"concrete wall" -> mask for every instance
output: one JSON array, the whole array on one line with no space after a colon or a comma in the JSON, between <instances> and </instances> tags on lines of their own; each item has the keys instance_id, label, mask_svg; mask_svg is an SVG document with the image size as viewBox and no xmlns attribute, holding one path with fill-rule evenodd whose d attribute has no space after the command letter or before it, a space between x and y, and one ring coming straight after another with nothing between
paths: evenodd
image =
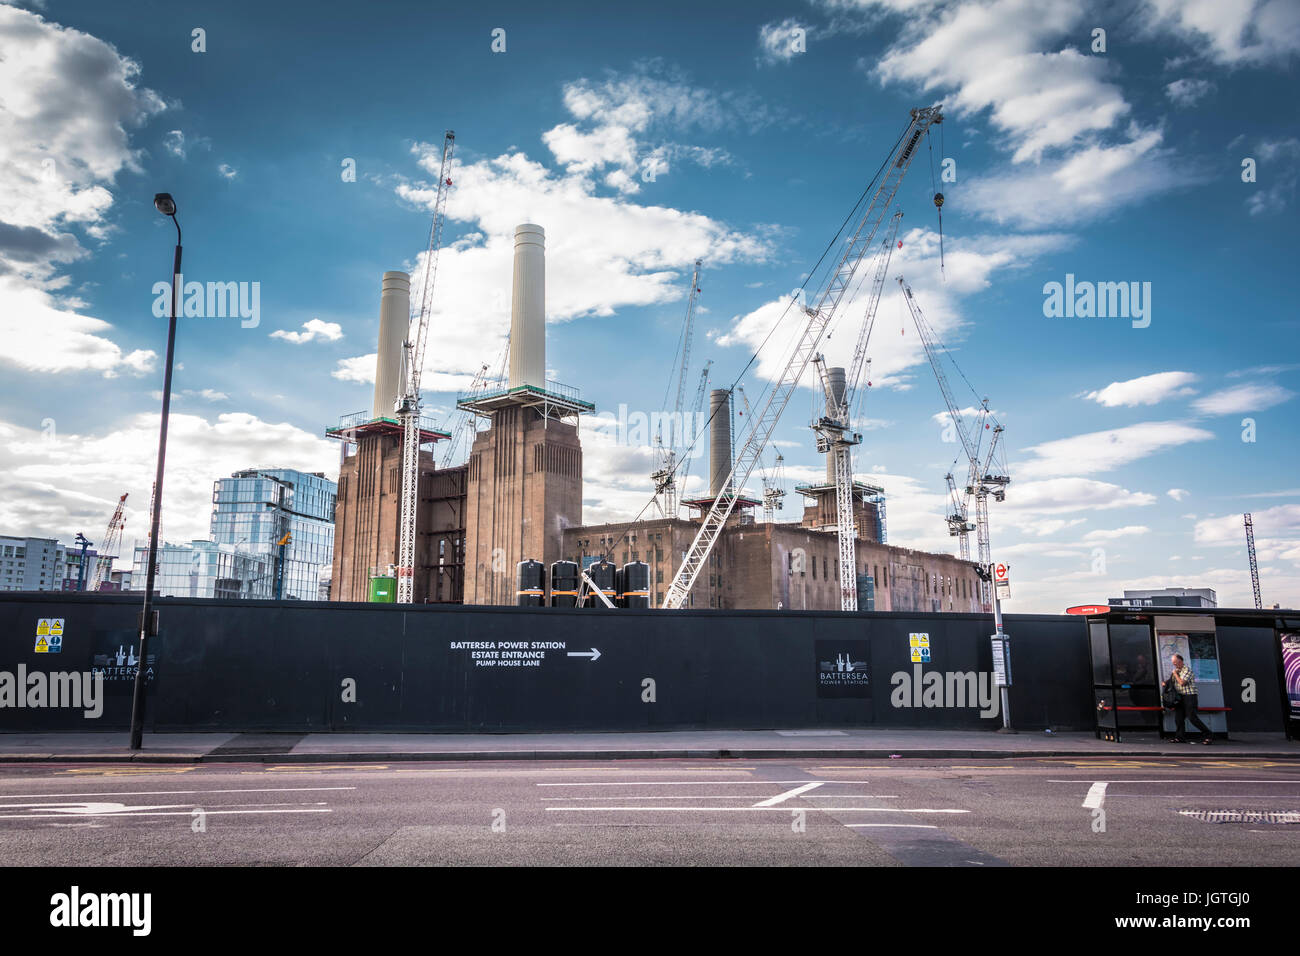
<instances>
[{"instance_id":1,"label":"concrete wall","mask_svg":"<svg viewBox=\"0 0 1300 956\"><path fill-rule=\"evenodd\" d=\"M927 631L933 652L925 671L989 673L991 621L985 616L741 611L618 611L226 601L161 598L161 634L152 644L149 726L157 730L396 731L452 732L762 728L871 725L965 728L994 727L998 720L980 716L978 707L896 707L893 673L913 674L907 635ZM0 707L0 730L111 730L127 726L133 669L116 658L132 648L139 600L131 596L29 594L0 599L0 671L85 671L97 666L109 674L106 712L90 721L79 710ZM1025 729L1093 727L1090 670L1081 618L1010 615L1006 621L1014 646L1013 718ZM482 665L462 643L524 642L514 653L534 654L533 641L549 645L535 663ZM49 617L64 620L61 654L34 653L36 622ZM822 681L837 659L853 660L866 685L827 687ZM356 703L342 701L344 680L356 681ZM655 703L642 701L647 677L655 682Z\"/></svg>"}]
</instances>

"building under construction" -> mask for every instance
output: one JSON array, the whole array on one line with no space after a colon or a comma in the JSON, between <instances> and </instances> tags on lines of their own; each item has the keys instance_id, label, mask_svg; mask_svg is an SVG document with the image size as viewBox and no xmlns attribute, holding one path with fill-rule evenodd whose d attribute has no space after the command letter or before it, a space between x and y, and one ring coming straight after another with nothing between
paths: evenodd
<instances>
[{"instance_id":1,"label":"building under construction","mask_svg":"<svg viewBox=\"0 0 1300 956\"><path fill-rule=\"evenodd\" d=\"M515 231L509 379L461 396L457 407L488 425L475 433L467 464L441 469L429 446L451 435L422 420L414 592L416 603L515 604L515 573L518 562L573 560L585 566L603 557L619 565L643 560L649 567L650 604L657 607L711 507L733 472L730 392L716 389L710 397L709 495L680 502L693 516L588 526L582 520L583 469L579 417L595 409L574 388L545 379L545 234L541 226L525 223ZM342 442L331 597L340 601L384 600L398 562L403 430L393 410L401 392L401 356L410 316L410 277L404 272L387 272L383 276L374 396L371 409L349 415L326 433ZM691 593L690 606L715 608L836 609L841 603L835 475L828 455L827 482L797 489L807 499L802 520L788 523L755 520L759 501L741 494ZM980 611L975 564L952 557L885 544L883 489L861 482L853 482L859 608L867 610Z\"/></svg>"}]
</instances>

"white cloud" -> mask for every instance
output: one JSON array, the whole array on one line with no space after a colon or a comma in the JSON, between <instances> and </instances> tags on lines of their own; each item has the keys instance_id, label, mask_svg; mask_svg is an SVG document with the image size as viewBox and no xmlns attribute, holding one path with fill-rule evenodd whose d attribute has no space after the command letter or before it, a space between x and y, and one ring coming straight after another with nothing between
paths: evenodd
<instances>
[{"instance_id":1,"label":"white cloud","mask_svg":"<svg viewBox=\"0 0 1300 956\"><path fill-rule=\"evenodd\" d=\"M1190 494L1189 490L1178 488L1171 488L1165 493L1176 502L1180 502Z\"/></svg>"},{"instance_id":2,"label":"white cloud","mask_svg":"<svg viewBox=\"0 0 1300 956\"><path fill-rule=\"evenodd\" d=\"M1088 543L1101 541L1122 540L1127 539L1150 533L1150 528L1142 525L1129 525L1115 529L1096 529L1083 534L1081 541Z\"/></svg>"},{"instance_id":3,"label":"white cloud","mask_svg":"<svg viewBox=\"0 0 1300 956\"><path fill-rule=\"evenodd\" d=\"M238 170L224 163L218 165L218 171L221 176L228 180L234 179L238 174Z\"/></svg>"},{"instance_id":4,"label":"white cloud","mask_svg":"<svg viewBox=\"0 0 1300 956\"><path fill-rule=\"evenodd\" d=\"M1195 400L1192 405L1203 414L1222 415L1261 411L1284 402L1294 397L1294 393L1278 385L1270 383L1253 383L1232 387L1211 393Z\"/></svg>"},{"instance_id":5,"label":"white cloud","mask_svg":"<svg viewBox=\"0 0 1300 956\"><path fill-rule=\"evenodd\" d=\"M183 160L186 156L186 140L184 131L177 129L166 132L163 138L163 144L165 149Z\"/></svg>"},{"instance_id":6,"label":"white cloud","mask_svg":"<svg viewBox=\"0 0 1300 956\"><path fill-rule=\"evenodd\" d=\"M509 330L514 228L525 219L542 225L546 232L547 321L555 322L588 316L611 316L621 308L681 301L687 293L694 260L704 255L710 268L734 263L766 261L772 249L764 234L742 231L702 214L596 194L592 181L580 173L557 173L517 152L456 167L446 212L450 221L472 223L472 231L441 249L429 332L439 347L427 350L422 384L426 392L467 388L483 361L495 369ZM343 359L333 373L335 379L373 382L374 354ZM396 188L399 196L431 211L435 190L402 183ZM416 148L422 165L436 174L442 147L422 143ZM422 251L411 266L413 302L420 299L425 255Z\"/></svg>"},{"instance_id":7,"label":"white cloud","mask_svg":"<svg viewBox=\"0 0 1300 956\"><path fill-rule=\"evenodd\" d=\"M5 344L0 350L0 367L7 364L31 372L60 372L90 370L101 372L107 378L123 372L139 374L152 370L158 355L151 350L125 351L105 335L113 327L104 320L62 308L57 300L47 291L20 282L16 277L0 275L0 340Z\"/></svg>"},{"instance_id":8,"label":"white cloud","mask_svg":"<svg viewBox=\"0 0 1300 956\"><path fill-rule=\"evenodd\" d=\"M298 332L279 330L270 333L270 337L282 339L293 344L301 344L319 339L331 341L336 341L344 337L341 325L337 323L323 321L318 318L314 318L302 324L302 328L306 331Z\"/></svg>"},{"instance_id":9,"label":"white cloud","mask_svg":"<svg viewBox=\"0 0 1300 956\"><path fill-rule=\"evenodd\" d=\"M1090 54L1087 11L1073 0L993 0L981 3L943 4L872 3L864 0L856 6L877 11L910 8L900 37L874 65L874 73L882 82L912 84L944 100L946 111L958 118L987 114L1017 168L993 174L965 173L963 199L966 206L997 222L1039 228L1056 227L1109 214L1117 207L1190 182L1194 178L1161 143L1163 133L1130 121L1131 107L1115 80L1118 74L1110 58Z\"/></svg>"},{"instance_id":10,"label":"white cloud","mask_svg":"<svg viewBox=\"0 0 1300 956\"><path fill-rule=\"evenodd\" d=\"M779 23L775 22L765 24L760 27L758 41L760 64L772 64L788 62L807 50L807 37L811 29L794 18L787 18Z\"/></svg>"},{"instance_id":11,"label":"white cloud","mask_svg":"<svg viewBox=\"0 0 1300 956\"><path fill-rule=\"evenodd\" d=\"M0 172L0 330L0 362L30 371L53 372L96 370L107 376L150 369L155 356L147 350L126 351L105 336L113 326L104 320L78 313L85 305L74 297L58 298L54 293L68 281L56 275L60 265L86 255L72 228L92 238L103 238L111 229L106 218L113 201L110 190L120 172L139 172L138 152L129 146L127 131L165 109L160 96L137 85L139 66L102 40L9 5L0 5Z\"/></svg>"},{"instance_id":12,"label":"white cloud","mask_svg":"<svg viewBox=\"0 0 1300 956\"><path fill-rule=\"evenodd\" d=\"M1102 389L1086 393L1084 397L1107 407L1153 405L1172 397L1183 397L1194 393L1193 389L1185 387L1198 379L1194 373L1180 371L1171 371L1152 374L1124 381L1114 382Z\"/></svg>"},{"instance_id":13,"label":"white cloud","mask_svg":"<svg viewBox=\"0 0 1300 956\"><path fill-rule=\"evenodd\" d=\"M1134 492L1111 483L1078 477L1062 477L1036 481L1016 482L1008 489L1006 501L997 505L998 513L1025 516L1057 515L1152 505L1156 500L1156 496L1143 492Z\"/></svg>"},{"instance_id":14,"label":"white cloud","mask_svg":"<svg viewBox=\"0 0 1300 956\"><path fill-rule=\"evenodd\" d=\"M1280 63L1290 59L1300 50L1300 7L1291 0L1144 0L1150 28L1154 30L1169 30L1195 44L1200 54L1220 65L1261 65L1272 62Z\"/></svg>"},{"instance_id":15,"label":"white cloud","mask_svg":"<svg viewBox=\"0 0 1300 956\"><path fill-rule=\"evenodd\" d=\"M1086 474L1108 471L1167 449L1191 442L1213 439L1213 433L1181 422L1166 421L1145 423L1053 440L1028 448L1036 457L1012 466L1012 474L1027 477L1047 477Z\"/></svg>"},{"instance_id":16,"label":"white cloud","mask_svg":"<svg viewBox=\"0 0 1300 956\"><path fill-rule=\"evenodd\" d=\"M129 493L125 541L144 540L158 438L158 414L139 414L92 435L60 431L49 441L40 431L0 422L0 481L8 491L0 500L0 527L25 529L27 533L69 541L79 529L94 539L93 530L101 532L119 495ZM208 537L213 481L242 468L280 466L337 475L338 449L334 443L286 423L267 422L247 413L219 414L213 421L198 415L173 412L170 418L163 510L164 539L174 542Z\"/></svg>"},{"instance_id":17,"label":"white cloud","mask_svg":"<svg viewBox=\"0 0 1300 956\"><path fill-rule=\"evenodd\" d=\"M1184 108L1193 106L1200 100L1214 91L1215 86L1211 81L1195 78L1182 78L1168 84L1165 89L1167 96L1175 106Z\"/></svg>"},{"instance_id":18,"label":"white cloud","mask_svg":"<svg viewBox=\"0 0 1300 956\"><path fill-rule=\"evenodd\" d=\"M963 325L958 306L959 299L990 287L995 276L1023 268L1040 254L1065 248L1071 240L1056 232L1030 235L976 235L946 242L946 279L940 276L938 234L918 227L903 235L903 247L894 249L870 341L872 386L903 390L910 386L908 370L928 362L894 276L903 275L914 292L914 298L940 341L950 349L959 347ZM746 314L734 318L729 329L715 340L720 347L742 345L751 350L760 349L757 367L758 377L771 381L783 371L801 328L796 311L787 309L791 293L785 293ZM830 366L850 367L868 299L868 279L844 296L832 328L820 347ZM859 268L860 279L874 271L869 260ZM800 384L814 388L817 378L810 372ZM781 327L768 338L769 332L780 319Z\"/></svg>"},{"instance_id":19,"label":"white cloud","mask_svg":"<svg viewBox=\"0 0 1300 956\"><path fill-rule=\"evenodd\" d=\"M1285 210L1295 198L1300 177L1300 140L1293 137L1283 140L1264 141L1257 147L1257 185L1246 201L1248 212L1254 216L1277 214Z\"/></svg>"}]
</instances>

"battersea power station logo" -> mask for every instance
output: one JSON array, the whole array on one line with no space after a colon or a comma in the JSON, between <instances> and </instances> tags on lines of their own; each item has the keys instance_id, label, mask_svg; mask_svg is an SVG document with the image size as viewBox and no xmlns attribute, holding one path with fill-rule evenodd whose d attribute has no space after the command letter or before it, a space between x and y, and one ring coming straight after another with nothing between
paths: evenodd
<instances>
[{"instance_id":1,"label":"battersea power station logo","mask_svg":"<svg viewBox=\"0 0 1300 956\"><path fill-rule=\"evenodd\" d=\"M815 648L817 659L817 692L819 697L831 698L846 697L869 698L871 694L868 665L869 641L815 641Z\"/></svg>"}]
</instances>

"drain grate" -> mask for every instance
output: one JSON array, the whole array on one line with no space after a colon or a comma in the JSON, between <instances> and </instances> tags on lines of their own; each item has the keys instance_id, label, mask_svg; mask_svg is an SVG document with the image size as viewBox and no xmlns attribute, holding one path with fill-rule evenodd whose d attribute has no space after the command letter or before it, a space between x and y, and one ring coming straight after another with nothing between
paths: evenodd
<instances>
[{"instance_id":1,"label":"drain grate","mask_svg":"<svg viewBox=\"0 0 1300 956\"><path fill-rule=\"evenodd\" d=\"M1300 824L1300 811L1286 810L1217 810L1179 809L1178 814L1202 822L1218 824L1225 823L1284 824Z\"/></svg>"}]
</instances>

